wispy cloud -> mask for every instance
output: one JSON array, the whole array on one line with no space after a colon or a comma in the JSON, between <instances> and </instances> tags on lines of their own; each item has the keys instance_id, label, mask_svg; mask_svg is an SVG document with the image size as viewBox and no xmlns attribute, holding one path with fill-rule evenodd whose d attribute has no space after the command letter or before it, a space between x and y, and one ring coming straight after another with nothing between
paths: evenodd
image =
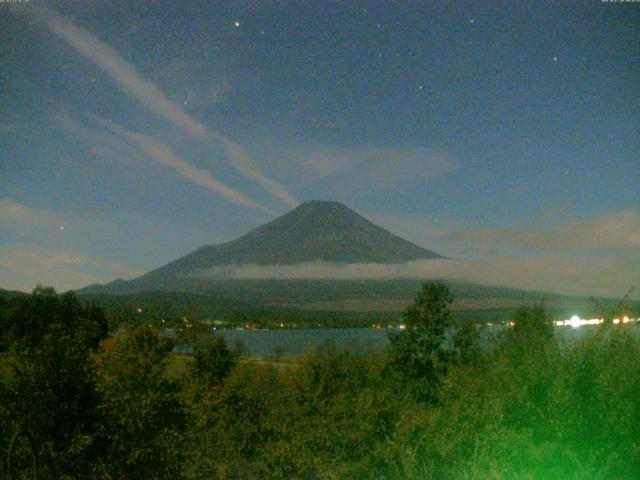
<instances>
[{"instance_id":1,"label":"wispy cloud","mask_svg":"<svg viewBox=\"0 0 640 480\"><path fill-rule=\"evenodd\" d=\"M336 279L340 280L410 278L423 280L435 278L558 293L582 295L592 294L615 297L623 295L631 285L640 286L640 214L632 208L583 220L571 219L545 227L519 229L468 229L451 233L445 229L410 220L382 216L366 215L371 219L428 247L433 247L433 240L452 248L452 242L473 247L473 255L444 260L421 260L398 264L337 264L325 262L311 262L295 265L237 265L204 270L198 275L244 279ZM510 250L514 247L520 248L519 254ZM446 248L440 253L451 254Z\"/></svg>"},{"instance_id":2,"label":"wispy cloud","mask_svg":"<svg viewBox=\"0 0 640 480\"><path fill-rule=\"evenodd\" d=\"M364 216L377 224L401 237L430 249L436 248L435 244L439 244L442 237L448 234L448 230L437 223L429 223L409 218L403 218L391 215L362 213ZM438 252L448 256L448 252Z\"/></svg>"},{"instance_id":3,"label":"wispy cloud","mask_svg":"<svg viewBox=\"0 0 640 480\"><path fill-rule=\"evenodd\" d=\"M110 127L110 122L89 114L87 116L90 121L82 121L64 108L59 108L49 112L50 123L75 141L85 146L91 154L106 160L123 163L130 167L147 168L144 154L137 148L124 141Z\"/></svg>"},{"instance_id":4,"label":"wispy cloud","mask_svg":"<svg viewBox=\"0 0 640 480\"><path fill-rule=\"evenodd\" d=\"M38 242L47 241L54 235L64 229L70 218L66 215L51 209L35 208L26 205L10 198L2 198L0 201L0 240L4 240L3 235L9 234L25 240Z\"/></svg>"},{"instance_id":5,"label":"wispy cloud","mask_svg":"<svg viewBox=\"0 0 640 480\"><path fill-rule=\"evenodd\" d=\"M624 259L605 257L601 258L585 257L563 259L529 256L525 257L497 256L499 257L456 260L421 260L398 264L336 264L324 262L312 262L295 265L257 265L253 264L219 267L202 271L198 275L239 279L335 279L342 280L365 279L376 280L406 278L425 280L430 279L444 279L482 284L569 294L584 295L591 294L609 296L622 296L631 285L637 285L640 280L637 265Z\"/></svg>"},{"instance_id":6,"label":"wispy cloud","mask_svg":"<svg viewBox=\"0 0 640 480\"><path fill-rule=\"evenodd\" d=\"M121 126L114 123L111 127L113 131L126 138L135 144L151 158L163 165L170 168L183 177L197 184L220 194L230 201L234 203L270 213L268 209L257 203L245 195L219 181L214 175L209 172L191 164L171 151L168 147L154 137L129 131Z\"/></svg>"},{"instance_id":7,"label":"wispy cloud","mask_svg":"<svg viewBox=\"0 0 640 480\"><path fill-rule=\"evenodd\" d=\"M140 272L132 272L120 264L69 250L53 250L29 244L17 246L0 246L0 284L6 287L24 290L30 290L37 284L53 285L62 290L78 288L91 283L108 281L114 276L127 277L136 276Z\"/></svg>"},{"instance_id":8,"label":"wispy cloud","mask_svg":"<svg viewBox=\"0 0 640 480\"><path fill-rule=\"evenodd\" d=\"M24 205L10 198L0 199L0 221L3 225L14 224L41 225L47 222L47 218L39 212Z\"/></svg>"},{"instance_id":9,"label":"wispy cloud","mask_svg":"<svg viewBox=\"0 0 640 480\"><path fill-rule=\"evenodd\" d=\"M189 115L181 105L171 101L156 84L143 76L133 65L122 58L117 51L90 33L50 10L43 7L32 6L32 8L15 9L20 12L29 12L46 23L50 30L66 41L73 49L93 62L121 86L126 93L142 103L154 113L186 131L189 135L205 143L215 140L221 143L224 153L233 167L243 175L259 183L271 194L292 208L299 203L291 196L281 184L263 174L250 162L248 154L243 147L221 134L208 128Z\"/></svg>"},{"instance_id":10,"label":"wispy cloud","mask_svg":"<svg viewBox=\"0 0 640 480\"><path fill-rule=\"evenodd\" d=\"M454 232L446 236L446 240L462 243L476 248L480 250L490 245L514 246L537 252L596 252L609 251L640 250L640 213L633 209L628 209L617 212L607 213L591 219L583 220L572 218L546 227L513 229L470 228Z\"/></svg>"},{"instance_id":11,"label":"wispy cloud","mask_svg":"<svg viewBox=\"0 0 640 480\"><path fill-rule=\"evenodd\" d=\"M162 263L172 259L179 252L183 252L210 241L212 233L207 229L191 228L191 235L185 236L182 232L187 228L180 218L148 217L130 209L126 212L119 208L115 214L106 206L98 208L87 206L65 204L62 208L54 205L41 206L25 204L12 198L0 198L0 269L17 271L20 279L32 271L28 285L31 289L36 282L44 282L57 288L68 287L63 276L58 279L54 273L59 270L74 270L65 274L70 278L76 270L85 271L95 277L92 281L110 281L117 277L129 278L135 274L141 274ZM23 288L14 282L5 270L0 287ZM44 272L43 277L38 279L37 272ZM74 287L83 285L77 282Z\"/></svg>"},{"instance_id":12,"label":"wispy cloud","mask_svg":"<svg viewBox=\"0 0 640 480\"><path fill-rule=\"evenodd\" d=\"M276 181L265 176L254 167L251 164L248 153L242 146L221 135L216 133L215 135L221 143L226 154L230 160L233 167L247 177L253 179L259 183L271 194L282 201L286 205L293 208L299 204L298 200L291 196L281 184Z\"/></svg>"},{"instance_id":13,"label":"wispy cloud","mask_svg":"<svg viewBox=\"0 0 640 480\"><path fill-rule=\"evenodd\" d=\"M293 150L289 155L291 159L310 171L314 178L338 175L342 177L347 176L356 176L366 179L371 186L393 187L410 180L421 179L425 180L454 171L458 165L444 152L422 147L392 148L357 148L347 149L331 147L320 148L302 148Z\"/></svg>"}]
</instances>

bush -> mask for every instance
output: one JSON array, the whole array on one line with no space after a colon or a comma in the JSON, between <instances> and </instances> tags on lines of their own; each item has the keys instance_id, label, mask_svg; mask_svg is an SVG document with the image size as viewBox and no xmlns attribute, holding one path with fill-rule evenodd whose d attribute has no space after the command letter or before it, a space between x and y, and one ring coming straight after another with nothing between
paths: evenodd
<instances>
[{"instance_id":1,"label":"bush","mask_svg":"<svg viewBox=\"0 0 640 480\"><path fill-rule=\"evenodd\" d=\"M180 403L177 386L165 377L167 354L172 344L160 339L152 328L144 325L131 328L120 337L104 342L97 368L98 376L97 390L101 397L101 425L98 433L104 449L102 471L111 478L180 478L182 474L181 460L183 456L181 445L185 421L183 408Z\"/></svg>"}]
</instances>

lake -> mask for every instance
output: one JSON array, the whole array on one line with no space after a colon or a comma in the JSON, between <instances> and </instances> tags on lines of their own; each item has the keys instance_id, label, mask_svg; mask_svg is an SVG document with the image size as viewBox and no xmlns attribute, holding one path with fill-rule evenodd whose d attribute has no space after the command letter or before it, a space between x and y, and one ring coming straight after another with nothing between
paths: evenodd
<instances>
[{"instance_id":1,"label":"lake","mask_svg":"<svg viewBox=\"0 0 640 480\"><path fill-rule=\"evenodd\" d=\"M232 349L236 342L242 342L247 348L249 354L257 356L269 356L278 354L291 355L299 355L305 353L308 349L328 343L334 345L339 350L345 350L353 352L384 349L389 343L389 334L393 332L401 332L396 328L349 328L345 329L291 329L235 330L231 329L218 331ZM481 328L479 333L482 344L487 345L493 343L495 337L504 327Z\"/></svg>"},{"instance_id":2,"label":"lake","mask_svg":"<svg viewBox=\"0 0 640 480\"><path fill-rule=\"evenodd\" d=\"M387 346L389 342L388 336L390 332L399 332L400 330L392 328L352 328L350 329L273 329L255 330L247 329L241 330L227 329L218 331L225 339L231 349L240 340L247 348L249 354L256 356L269 356L278 354L291 355L301 355L310 348L327 343L333 343L337 348L355 352L373 349L381 349ZM594 326L583 326L579 328L573 328L569 326L555 326L557 340L560 344L571 343L581 336L598 328ZM505 327L496 325L492 327L482 327L479 332L482 345L490 345ZM640 329L636 323L632 328L640 335Z\"/></svg>"},{"instance_id":3,"label":"lake","mask_svg":"<svg viewBox=\"0 0 640 480\"><path fill-rule=\"evenodd\" d=\"M238 330L228 329L219 331L223 336L228 345L232 348L239 340L245 345L251 355L260 356L269 356L279 353L287 355L299 355L304 353L307 349L327 343L332 343L339 349L345 349L349 351L356 351L368 349L382 349L388 344L388 333L397 329L383 328L379 329L367 328L353 328L351 329L290 329Z\"/></svg>"}]
</instances>

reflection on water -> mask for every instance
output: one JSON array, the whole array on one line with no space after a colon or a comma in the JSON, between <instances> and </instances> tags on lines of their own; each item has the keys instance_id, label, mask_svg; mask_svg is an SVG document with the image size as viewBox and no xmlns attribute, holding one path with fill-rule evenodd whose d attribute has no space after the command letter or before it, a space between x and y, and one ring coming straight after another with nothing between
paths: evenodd
<instances>
[{"instance_id":1,"label":"reflection on water","mask_svg":"<svg viewBox=\"0 0 640 480\"><path fill-rule=\"evenodd\" d=\"M242 342L247 349L249 354L259 356L282 355L300 355L310 348L327 343L333 344L339 349L343 349L353 352L381 349L388 345L389 341L388 336L390 332L399 332L396 328L352 328L350 329L293 329L235 330L231 329L219 331L224 337L228 345L232 347L238 342ZM556 337L560 345L572 341L600 327L587 325L580 328L575 328L571 326L556 326ZM504 325L482 326L480 330L480 343L486 346L494 343L497 337L508 327ZM630 327L640 333L640 329L635 325Z\"/></svg>"}]
</instances>

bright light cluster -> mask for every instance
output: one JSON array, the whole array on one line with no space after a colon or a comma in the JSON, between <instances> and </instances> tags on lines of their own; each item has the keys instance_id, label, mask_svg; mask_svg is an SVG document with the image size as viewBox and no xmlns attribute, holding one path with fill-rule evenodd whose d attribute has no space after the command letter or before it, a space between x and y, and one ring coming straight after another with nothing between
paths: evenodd
<instances>
[{"instance_id":1,"label":"bright light cluster","mask_svg":"<svg viewBox=\"0 0 640 480\"><path fill-rule=\"evenodd\" d=\"M564 320L554 321L555 326L570 326L574 328L578 328L585 325L598 325L604 323L604 320L596 318L592 319L582 319L577 315L573 315L570 319ZM617 324L624 323L622 324L634 323L638 321L638 319L629 318L628 316L624 316L622 319L618 318L613 318L613 324Z\"/></svg>"}]
</instances>

